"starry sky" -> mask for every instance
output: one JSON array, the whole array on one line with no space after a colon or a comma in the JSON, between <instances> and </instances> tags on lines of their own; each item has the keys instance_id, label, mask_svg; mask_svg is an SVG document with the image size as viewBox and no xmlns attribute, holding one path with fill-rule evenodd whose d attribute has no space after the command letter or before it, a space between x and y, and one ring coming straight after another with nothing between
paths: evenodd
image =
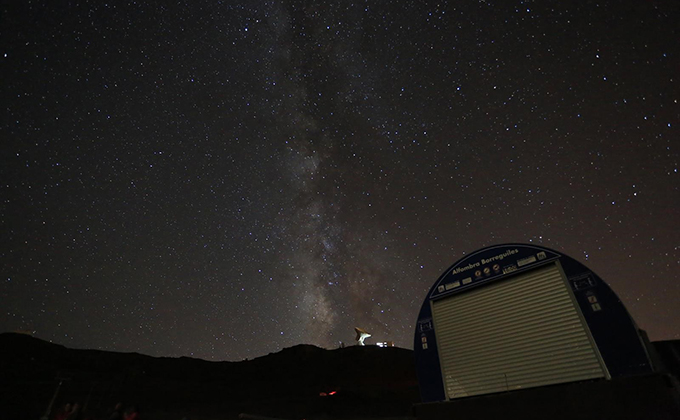
<instances>
[{"instance_id":1,"label":"starry sky","mask_svg":"<svg viewBox=\"0 0 680 420\"><path fill-rule=\"evenodd\" d=\"M355 325L374 334L366 343L387 340L411 348L416 317L428 289L451 263L484 246L512 242L540 244L570 255L592 269L610 285L652 340L680 339L680 83L680 7L675 0L593 2L427 1L193 1L61 2L29 1L2 2L0 20L0 181L0 331L22 331L69 347L222 360L252 358L305 342L328 348L353 342Z\"/></svg>"}]
</instances>

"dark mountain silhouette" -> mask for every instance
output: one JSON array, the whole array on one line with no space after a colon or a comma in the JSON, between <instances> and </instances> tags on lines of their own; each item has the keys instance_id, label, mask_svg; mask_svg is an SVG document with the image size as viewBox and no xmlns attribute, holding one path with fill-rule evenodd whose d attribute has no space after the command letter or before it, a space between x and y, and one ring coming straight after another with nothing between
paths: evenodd
<instances>
[{"instance_id":1,"label":"dark mountain silhouette","mask_svg":"<svg viewBox=\"0 0 680 420\"><path fill-rule=\"evenodd\" d=\"M246 419L265 417L288 419L352 419L412 417L412 406L420 401L412 351L398 348L361 347L355 346L333 350L326 350L310 345L299 345L255 359L238 362L211 362L186 357L174 358L158 358L139 354L71 349L22 334L0 333L0 419L37 420L43 415L61 380L62 384L51 413L68 401L79 401L95 419L106 419L105 415L117 401L140 406L143 420L168 419L235 419L244 412ZM680 376L680 340L653 342L655 365L673 381ZM519 403L536 404L536 395L549 392L555 387L494 396L495 405L503 398L513 407ZM598 384L567 384L563 387L568 391ZM472 404L481 399L470 399L459 404L457 412L462 413L460 404Z\"/></svg>"},{"instance_id":2,"label":"dark mountain silhouette","mask_svg":"<svg viewBox=\"0 0 680 420\"><path fill-rule=\"evenodd\" d=\"M377 417L410 417L412 404L419 401L412 351L399 348L360 347L355 346L328 351L311 345L299 345L255 359L238 362L211 362L190 358L157 358L134 353L119 353L104 351L71 349L22 334L0 333L0 405L4 418L37 420L44 414L60 380L61 384L52 412L69 400L87 404L87 411L99 419L119 401L140 406L144 419L168 418L215 419L237 418L240 413L289 419Z\"/></svg>"}]
</instances>

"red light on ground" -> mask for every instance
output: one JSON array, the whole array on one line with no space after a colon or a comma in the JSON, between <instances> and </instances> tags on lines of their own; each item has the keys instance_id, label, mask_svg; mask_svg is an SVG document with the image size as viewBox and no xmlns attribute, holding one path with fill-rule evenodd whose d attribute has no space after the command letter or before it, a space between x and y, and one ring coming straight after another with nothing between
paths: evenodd
<instances>
[{"instance_id":1,"label":"red light on ground","mask_svg":"<svg viewBox=\"0 0 680 420\"><path fill-rule=\"evenodd\" d=\"M319 395L321 397L331 396L337 394L337 391L331 391L327 393L325 392L320 392Z\"/></svg>"}]
</instances>

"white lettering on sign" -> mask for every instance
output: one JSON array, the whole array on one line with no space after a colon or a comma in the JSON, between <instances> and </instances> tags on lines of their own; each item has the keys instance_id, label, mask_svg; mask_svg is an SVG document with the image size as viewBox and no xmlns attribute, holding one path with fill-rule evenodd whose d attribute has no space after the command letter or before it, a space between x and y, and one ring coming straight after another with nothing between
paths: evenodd
<instances>
[{"instance_id":1,"label":"white lettering on sign","mask_svg":"<svg viewBox=\"0 0 680 420\"><path fill-rule=\"evenodd\" d=\"M473 264L468 264L468 265L463 267L459 267L455 269L450 273L454 274L457 274L461 272L469 270L480 266L480 264L481 263L477 262Z\"/></svg>"},{"instance_id":2,"label":"white lettering on sign","mask_svg":"<svg viewBox=\"0 0 680 420\"><path fill-rule=\"evenodd\" d=\"M488 264L488 263L496 261L500 261L507 257L511 255L513 255L519 252L518 249L509 249L504 252L500 254L490 258L486 259L482 258L481 261L482 264Z\"/></svg>"},{"instance_id":3,"label":"white lettering on sign","mask_svg":"<svg viewBox=\"0 0 680 420\"><path fill-rule=\"evenodd\" d=\"M508 249L500 254L494 256L490 258L483 258L479 261L473 263L469 263L465 266L458 267L452 270L451 273L453 275L476 268L494 261L501 261L505 258L512 255L516 254L520 251L517 249Z\"/></svg>"}]
</instances>

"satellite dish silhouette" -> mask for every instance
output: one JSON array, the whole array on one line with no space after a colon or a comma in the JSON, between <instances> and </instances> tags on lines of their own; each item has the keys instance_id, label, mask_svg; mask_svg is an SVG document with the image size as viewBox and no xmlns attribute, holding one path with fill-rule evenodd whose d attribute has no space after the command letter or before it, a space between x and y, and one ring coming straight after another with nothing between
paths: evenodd
<instances>
[{"instance_id":1,"label":"satellite dish silhouette","mask_svg":"<svg viewBox=\"0 0 680 420\"><path fill-rule=\"evenodd\" d=\"M371 337L371 334L361 328L357 327L355 327L356 334L356 340L360 346L364 346L364 340L369 337Z\"/></svg>"}]
</instances>

